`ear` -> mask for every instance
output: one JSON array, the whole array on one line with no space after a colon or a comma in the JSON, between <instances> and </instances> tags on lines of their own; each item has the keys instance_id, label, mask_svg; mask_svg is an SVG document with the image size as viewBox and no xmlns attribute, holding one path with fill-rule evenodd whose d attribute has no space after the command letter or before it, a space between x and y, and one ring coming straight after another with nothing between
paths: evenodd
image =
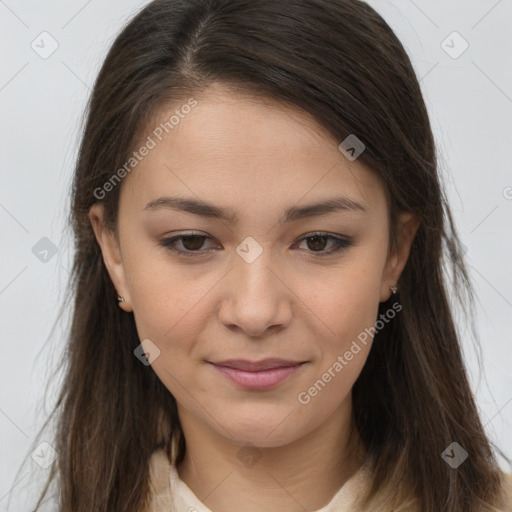
<instances>
[{"instance_id":1,"label":"ear","mask_svg":"<svg viewBox=\"0 0 512 512\"><path fill-rule=\"evenodd\" d=\"M104 262L110 277L119 295L125 299L118 304L123 310L128 312L132 311L126 279L125 270L122 260L118 238L112 231L105 226L104 221L104 208L102 203L95 203L90 209L88 215L98 243L101 249Z\"/></svg>"},{"instance_id":2,"label":"ear","mask_svg":"<svg viewBox=\"0 0 512 512\"><path fill-rule=\"evenodd\" d=\"M413 241L421 222L421 216L408 212L402 212L398 215L397 222L397 238L396 243L391 246L383 274L380 295L380 301L383 302L389 299L391 292L390 287L395 286L399 279L408 259Z\"/></svg>"}]
</instances>

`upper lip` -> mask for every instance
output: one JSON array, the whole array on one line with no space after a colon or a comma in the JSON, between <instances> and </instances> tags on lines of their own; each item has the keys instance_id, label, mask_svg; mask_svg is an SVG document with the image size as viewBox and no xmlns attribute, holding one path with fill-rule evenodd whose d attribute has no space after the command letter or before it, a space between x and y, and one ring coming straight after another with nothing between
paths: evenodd
<instances>
[{"instance_id":1,"label":"upper lip","mask_svg":"<svg viewBox=\"0 0 512 512\"><path fill-rule=\"evenodd\" d=\"M261 371L275 368L295 366L303 363L305 361L297 361L271 358L258 361L253 361L237 359L226 360L224 361L210 362L215 365L227 367L244 371Z\"/></svg>"}]
</instances>

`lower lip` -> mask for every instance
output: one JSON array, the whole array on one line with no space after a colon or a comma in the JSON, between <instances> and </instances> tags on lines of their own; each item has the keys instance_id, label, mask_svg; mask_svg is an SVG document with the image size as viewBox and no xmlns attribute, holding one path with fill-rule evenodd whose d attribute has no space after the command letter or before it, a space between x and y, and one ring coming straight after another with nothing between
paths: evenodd
<instances>
[{"instance_id":1,"label":"lower lip","mask_svg":"<svg viewBox=\"0 0 512 512\"><path fill-rule=\"evenodd\" d=\"M270 388L279 384L295 373L305 364L303 363L297 365L288 367L282 367L259 371L245 371L228 367L212 364L213 367L223 375L237 384L247 389L265 389Z\"/></svg>"}]
</instances>

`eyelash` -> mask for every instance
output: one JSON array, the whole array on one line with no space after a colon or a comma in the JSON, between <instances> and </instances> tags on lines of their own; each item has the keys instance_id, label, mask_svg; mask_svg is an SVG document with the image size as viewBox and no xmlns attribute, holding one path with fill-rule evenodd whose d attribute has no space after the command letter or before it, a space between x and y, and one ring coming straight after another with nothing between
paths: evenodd
<instances>
[{"instance_id":1,"label":"eyelash","mask_svg":"<svg viewBox=\"0 0 512 512\"><path fill-rule=\"evenodd\" d=\"M325 238L335 243L337 247L328 251L309 251L314 258L322 258L342 251L352 246L354 242L350 239L346 239L342 238L322 232L316 232L301 238L299 242L312 238ZM170 251L186 257L200 257L205 255L198 251L175 249L175 243L180 240L186 239L203 238L212 240L212 237L195 233L188 233L160 240L157 244Z\"/></svg>"}]
</instances>

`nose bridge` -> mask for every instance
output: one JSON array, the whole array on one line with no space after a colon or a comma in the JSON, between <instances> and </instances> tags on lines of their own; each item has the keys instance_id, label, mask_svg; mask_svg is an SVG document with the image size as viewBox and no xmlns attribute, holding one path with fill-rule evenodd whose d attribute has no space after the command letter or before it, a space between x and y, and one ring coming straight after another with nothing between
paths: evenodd
<instances>
[{"instance_id":1,"label":"nose bridge","mask_svg":"<svg viewBox=\"0 0 512 512\"><path fill-rule=\"evenodd\" d=\"M271 249L262 247L253 237L247 237L236 249L236 253L233 258L233 270L229 274L224 302L221 309L221 321L227 325L236 325L248 333L253 334L259 334L269 327L286 323L290 317L290 308L286 298L286 289L275 275L276 270L272 266Z\"/></svg>"},{"instance_id":2,"label":"nose bridge","mask_svg":"<svg viewBox=\"0 0 512 512\"><path fill-rule=\"evenodd\" d=\"M233 290L235 294L235 299L244 299L250 302L257 302L261 311L266 303L278 299L272 283L275 277L271 270L271 250L263 247L251 237L247 237L236 249L237 255L234 259L234 279Z\"/></svg>"}]
</instances>

